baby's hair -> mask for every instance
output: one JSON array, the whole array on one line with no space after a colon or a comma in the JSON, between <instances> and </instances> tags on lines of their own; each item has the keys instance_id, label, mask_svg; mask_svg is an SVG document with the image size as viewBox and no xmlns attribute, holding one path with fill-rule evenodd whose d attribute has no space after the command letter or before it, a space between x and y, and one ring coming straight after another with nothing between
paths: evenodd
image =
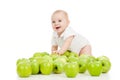
<instances>
[{"instance_id":1,"label":"baby's hair","mask_svg":"<svg viewBox=\"0 0 120 80\"><path fill-rule=\"evenodd\" d=\"M65 15L68 19L68 13L66 11L62 10L56 10L52 15L52 16L57 13L61 13L65 14Z\"/></svg>"}]
</instances>

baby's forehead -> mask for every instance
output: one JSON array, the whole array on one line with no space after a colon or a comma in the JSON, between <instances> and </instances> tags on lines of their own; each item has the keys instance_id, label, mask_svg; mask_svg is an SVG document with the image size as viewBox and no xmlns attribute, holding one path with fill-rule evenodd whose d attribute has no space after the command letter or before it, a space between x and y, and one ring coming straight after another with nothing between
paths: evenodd
<instances>
[{"instance_id":1,"label":"baby's forehead","mask_svg":"<svg viewBox=\"0 0 120 80\"><path fill-rule=\"evenodd\" d=\"M59 18L57 17L62 18L68 18L68 16L66 12L62 11L57 11L59 12L54 12L52 16L52 18Z\"/></svg>"},{"instance_id":2,"label":"baby's forehead","mask_svg":"<svg viewBox=\"0 0 120 80\"><path fill-rule=\"evenodd\" d=\"M62 11L56 11L58 12L54 12L53 15L63 15L68 16L68 14L66 12Z\"/></svg>"}]
</instances>

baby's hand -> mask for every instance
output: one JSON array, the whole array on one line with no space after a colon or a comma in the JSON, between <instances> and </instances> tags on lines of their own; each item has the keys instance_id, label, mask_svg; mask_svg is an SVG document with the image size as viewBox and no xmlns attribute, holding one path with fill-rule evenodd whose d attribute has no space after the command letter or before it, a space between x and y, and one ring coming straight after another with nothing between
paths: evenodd
<instances>
[{"instance_id":1,"label":"baby's hand","mask_svg":"<svg viewBox=\"0 0 120 80\"><path fill-rule=\"evenodd\" d=\"M61 55L65 53L61 50L57 51L52 51L52 54L56 54Z\"/></svg>"},{"instance_id":2,"label":"baby's hand","mask_svg":"<svg viewBox=\"0 0 120 80\"><path fill-rule=\"evenodd\" d=\"M56 53L58 51L52 51L52 53Z\"/></svg>"},{"instance_id":3,"label":"baby's hand","mask_svg":"<svg viewBox=\"0 0 120 80\"><path fill-rule=\"evenodd\" d=\"M65 53L61 50L60 49L57 53L60 55L64 54Z\"/></svg>"},{"instance_id":4,"label":"baby's hand","mask_svg":"<svg viewBox=\"0 0 120 80\"><path fill-rule=\"evenodd\" d=\"M58 51L52 51L52 54L58 54Z\"/></svg>"}]
</instances>

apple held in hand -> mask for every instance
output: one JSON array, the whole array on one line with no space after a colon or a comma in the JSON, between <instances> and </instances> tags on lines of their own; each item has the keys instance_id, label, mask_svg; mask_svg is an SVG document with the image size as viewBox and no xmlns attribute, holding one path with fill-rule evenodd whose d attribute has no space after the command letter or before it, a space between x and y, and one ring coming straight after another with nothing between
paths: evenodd
<instances>
[{"instance_id":1,"label":"apple held in hand","mask_svg":"<svg viewBox=\"0 0 120 80\"><path fill-rule=\"evenodd\" d=\"M77 63L75 62L69 62L65 64L64 69L65 75L70 78L72 78L76 77L79 71L79 68Z\"/></svg>"},{"instance_id":2,"label":"apple held in hand","mask_svg":"<svg viewBox=\"0 0 120 80\"><path fill-rule=\"evenodd\" d=\"M53 69L53 63L48 61L43 61L40 65L40 70L42 74L47 75L51 74L51 73Z\"/></svg>"},{"instance_id":3,"label":"apple held in hand","mask_svg":"<svg viewBox=\"0 0 120 80\"><path fill-rule=\"evenodd\" d=\"M94 60L94 61L89 62L87 66L88 71L91 76L99 76L102 72L102 65L101 61Z\"/></svg>"},{"instance_id":4,"label":"apple held in hand","mask_svg":"<svg viewBox=\"0 0 120 80\"><path fill-rule=\"evenodd\" d=\"M21 77L29 77L31 75L32 71L31 64L30 63L22 62L18 64L17 67L17 74Z\"/></svg>"},{"instance_id":5,"label":"apple held in hand","mask_svg":"<svg viewBox=\"0 0 120 80\"><path fill-rule=\"evenodd\" d=\"M111 63L108 57L104 56L101 56L96 59L102 62L102 73L106 73L110 70L111 66Z\"/></svg>"}]
</instances>

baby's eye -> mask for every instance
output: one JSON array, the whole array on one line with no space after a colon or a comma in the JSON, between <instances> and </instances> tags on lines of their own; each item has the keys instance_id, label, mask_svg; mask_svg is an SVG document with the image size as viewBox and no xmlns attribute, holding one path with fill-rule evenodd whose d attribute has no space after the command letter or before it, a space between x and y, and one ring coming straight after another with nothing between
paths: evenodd
<instances>
[{"instance_id":1,"label":"baby's eye","mask_svg":"<svg viewBox=\"0 0 120 80\"><path fill-rule=\"evenodd\" d=\"M58 20L58 22L62 22L62 20Z\"/></svg>"},{"instance_id":2,"label":"baby's eye","mask_svg":"<svg viewBox=\"0 0 120 80\"><path fill-rule=\"evenodd\" d=\"M52 23L55 23L55 21L52 21Z\"/></svg>"}]
</instances>

